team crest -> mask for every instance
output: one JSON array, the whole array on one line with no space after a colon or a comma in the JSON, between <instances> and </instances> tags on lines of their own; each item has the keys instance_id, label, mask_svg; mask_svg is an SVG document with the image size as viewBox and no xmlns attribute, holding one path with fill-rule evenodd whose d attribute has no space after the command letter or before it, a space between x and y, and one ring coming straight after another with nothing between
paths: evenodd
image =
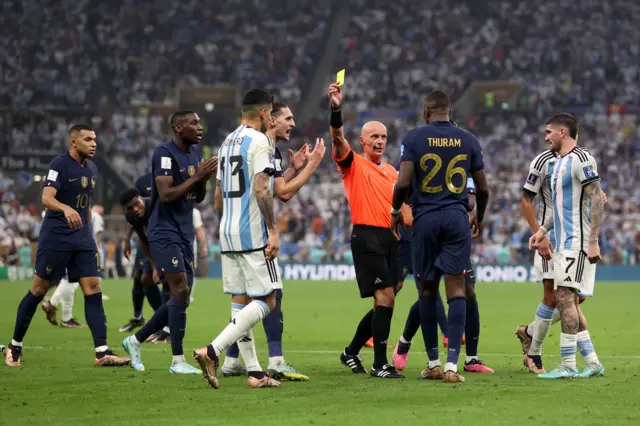
<instances>
[{"instance_id":1,"label":"team crest","mask_svg":"<svg viewBox=\"0 0 640 426\"><path fill-rule=\"evenodd\" d=\"M173 257L172 260L172 265L175 267L179 266L178 265L178 261L176 257Z\"/></svg>"},{"instance_id":2,"label":"team crest","mask_svg":"<svg viewBox=\"0 0 640 426\"><path fill-rule=\"evenodd\" d=\"M195 166L191 165L188 168L188 172L189 176L194 176L195 174Z\"/></svg>"},{"instance_id":3,"label":"team crest","mask_svg":"<svg viewBox=\"0 0 640 426\"><path fill-rule=\"evenodd\" d=\"M81 179L81 184L82 188L86 188L88 185L88 178L84 176Z\"/></svg>"},{"instance_id":4,"label":"team crest","mask_svg":"<svg viewBox=\"0 0 640 426\"><path fill-rule=\"evenodd\" d=\"M91 181L92 188L95 188L96 179L93 177L92 176Z\"/></svg>"},{"instance_id":5,"label":"team crest","mask_svg":"<svg viewBox=\"0 0 640 426\"><path fill-rule=\"evenodd\" d=\"M48 276L49 275L52 273L52 267L51 265L47 265L45 269Z\"/></svg>"}]
</instances>

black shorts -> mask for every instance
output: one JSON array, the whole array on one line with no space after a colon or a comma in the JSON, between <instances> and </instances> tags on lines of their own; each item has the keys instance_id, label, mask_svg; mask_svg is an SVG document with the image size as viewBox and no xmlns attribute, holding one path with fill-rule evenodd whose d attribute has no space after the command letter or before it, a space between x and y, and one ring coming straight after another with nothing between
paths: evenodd
<instances>
[{"instance_id":1,"label":"black shorts","mask_svg":"<svg viewBox=\"0 0 640 426\"><path fill-rule=\"evenodd\" d=\"M374 296L376 290L384 289L390 287L395 287L397 279L397 242L390 229L384 228L360 225L354 225L352 230L351 245L354 267L361 297L366 298Z\"/></svg>"}]
</instances>

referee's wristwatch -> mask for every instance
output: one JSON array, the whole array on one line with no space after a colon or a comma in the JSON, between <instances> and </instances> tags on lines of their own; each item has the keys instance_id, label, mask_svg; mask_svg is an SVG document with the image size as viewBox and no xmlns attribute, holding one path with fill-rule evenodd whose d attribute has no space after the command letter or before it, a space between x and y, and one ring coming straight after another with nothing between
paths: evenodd
<instances>
[{"instance_id":1,"label":"referee's wristwatch","mask_svg":"<svg viewBox=\"0 0 640 426\"><path fill-rule=\"evenodd\" d=\"M398 209L396 209L392 207L391 210L391 214L395 216L399 215L400 214L400 210Z\"/></svg>"}]
</instances>

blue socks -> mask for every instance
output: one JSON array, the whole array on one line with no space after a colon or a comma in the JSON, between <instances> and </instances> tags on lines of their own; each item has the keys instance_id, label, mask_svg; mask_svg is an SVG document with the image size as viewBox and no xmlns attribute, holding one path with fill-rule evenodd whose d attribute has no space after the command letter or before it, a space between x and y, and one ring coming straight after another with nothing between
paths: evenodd
<instances>
[{"instance_id":1,"label":"blue socks","mask_svg":"<svg viewBox=\"0 0 640 426\"><path fill-rule=\"evenodd\" d=\"M13 340L21 343L23 340L29 327L31 321L36 311L38 306L44 297L39 297L32 294L29 290L19 305L13 335Z\"/></svg>"},{"instance_id":2,"label":"blue socks","mask_svg":"<svg viewBox=\"0 0 640 426\"><path fill-rule=\"evenodd\" d=\"M437 298L437 302L436 306L437 312L437 320L443 337L448 337L448 322L443 303L440 295L438 292Z\"/></svg>"},{"instance_id":3,"label":"blue socks","mask_svg":"<svg viewBox=\"0 0 640 426\"><path fill-rule=\"evenodd\" d=\"M169 317L169 306L165 303L156 310L154 314L148 322L135 333L135 336L139 343L143 343L152 335L157 332L161 330L168 325Z\"/></svg>"},{"instance_id":4,"label":"blue socks","mask_svg":"<svg viewBox=\"0 0 640 426\"><path fill-rule=\"evenodd\" d=\"M455 297L448 300L449 308L448 315L449 323L448 321L449 334L447 363L451 363L457 365L460 352L461 342L465 327L467 307L465 297Z\"/></svg>"},{"instance_id":5,"label":"blue socks","mask_svg":"<svg viewBox=\"0 0 640 426\"><path fill-rule=\"evenodd\" d=\"M184 355L183 347L183 343L186 327L186 310L188 306L189 302L180 301L175 299L171 299L168 305L169 307L168 320L171 336L172 356L177 356Z\"/></svg>"},{"instance_id":6,"label":"blue socks","mask_svg":"<svg viewBox=\"0 0 640 426\"><path fill-rule=\"evenodd\" d=\"M417 331L420 326L420 322L419 301L416 301L411 307L409 311L402 336L405 341L411 342Z\"/></svg>"},{"instance_id":7,"label":"blue socks","mask_svg":"<svg viewBox=\"0 0 640 426\"><path fill-rule=\"evenodd\" d=\"M427 354L430 361L434 361L439 359L438 340L438 329L436 305L437 303L437 297L433 296L421 296L419 298L419 308L420 324Z\"/></svg>"},{"instance_id":8,"label":"blue socks","mask_svg":"<svg viewBox=\"0 0 640 426\"><path fill-rule=\"evenodd\" d=\"M107 319L103 307L102 292L101 292L87 296L84 296L85 302L85 317L87 324L90 329L95 347L97 348L107 346Z\"/></svg>"},{"instance_id":9,"label":"blue socks","mask_svg":"<svg viewBox=\"0 0 640 426\"><path fill-rule=\"evenodd\" d=\"M154 312L158 310L163 304L163 298L159 288L156 284L153 284L148 286L144 287L144 292L150 305L154 311Z\"/></svg>"},{"instance_id":10,"label":"blue socks","mask_svg":"<svg viewBox=\"0 0 640 426\"><path fill-rule=\"evenodd\" d=\"M134 281L134 284L132 290L133 314L134 318L140 318L142 315L144 301L145 295L145 290L141 283Z\"/></svg>"},{"instance_id":11,"label":"blue socks","mask_svg":"<svg viewBox=\"0 0 640 426\"><path fill-rule=\"evenodd\" d=\"M478 348L480 331L480 321L479 308L477 299L471 301L467 300L465 333L466 339L466 356L477 356L478 352Z\"/></svg>"},{"instance_id":12,"label":"blue socks","mask_svg":"<svg viewBox=\"0 0 640 426\"><path fill-rule=\"evenodd\" d=\"M282 345L282 338L284 325L283 324L283 315L281 307L282 303L282 290L276 290L276 304L274 310L262 320L267 340L269 352L269 357L283 356Z\"/></svg>"}]
</instances>

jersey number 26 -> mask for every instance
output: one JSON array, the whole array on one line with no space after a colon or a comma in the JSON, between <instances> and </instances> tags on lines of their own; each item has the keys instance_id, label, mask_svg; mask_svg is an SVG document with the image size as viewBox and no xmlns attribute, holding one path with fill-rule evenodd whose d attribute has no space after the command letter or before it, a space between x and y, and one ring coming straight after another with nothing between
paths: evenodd
<instances>
[{"instance_id":1,"label":"jersey number 26","mask_svg":"<svg viewBox=\"0 0 640 426\"><path fill-rule=\"evenodd\" d=\"M420 160L420 167L426 174L420 185L421 192L435 194L443 191L442 185L436 185L430 186L429 184L435 177L442 167L442 158L438 155L433 153L429 153L422 156ZM467 178L466 172L464 168L454 166L459 162L467 159L467 154L461 154L452 158L447 167L445 173L445 182L449 190L455 194L460 194L465 190ZM461 186L455 186L453 182L453 178L456 174L461 176ZM426 164L430 161L434 162L430 169Z\"/></svg>"}]
</instances>

